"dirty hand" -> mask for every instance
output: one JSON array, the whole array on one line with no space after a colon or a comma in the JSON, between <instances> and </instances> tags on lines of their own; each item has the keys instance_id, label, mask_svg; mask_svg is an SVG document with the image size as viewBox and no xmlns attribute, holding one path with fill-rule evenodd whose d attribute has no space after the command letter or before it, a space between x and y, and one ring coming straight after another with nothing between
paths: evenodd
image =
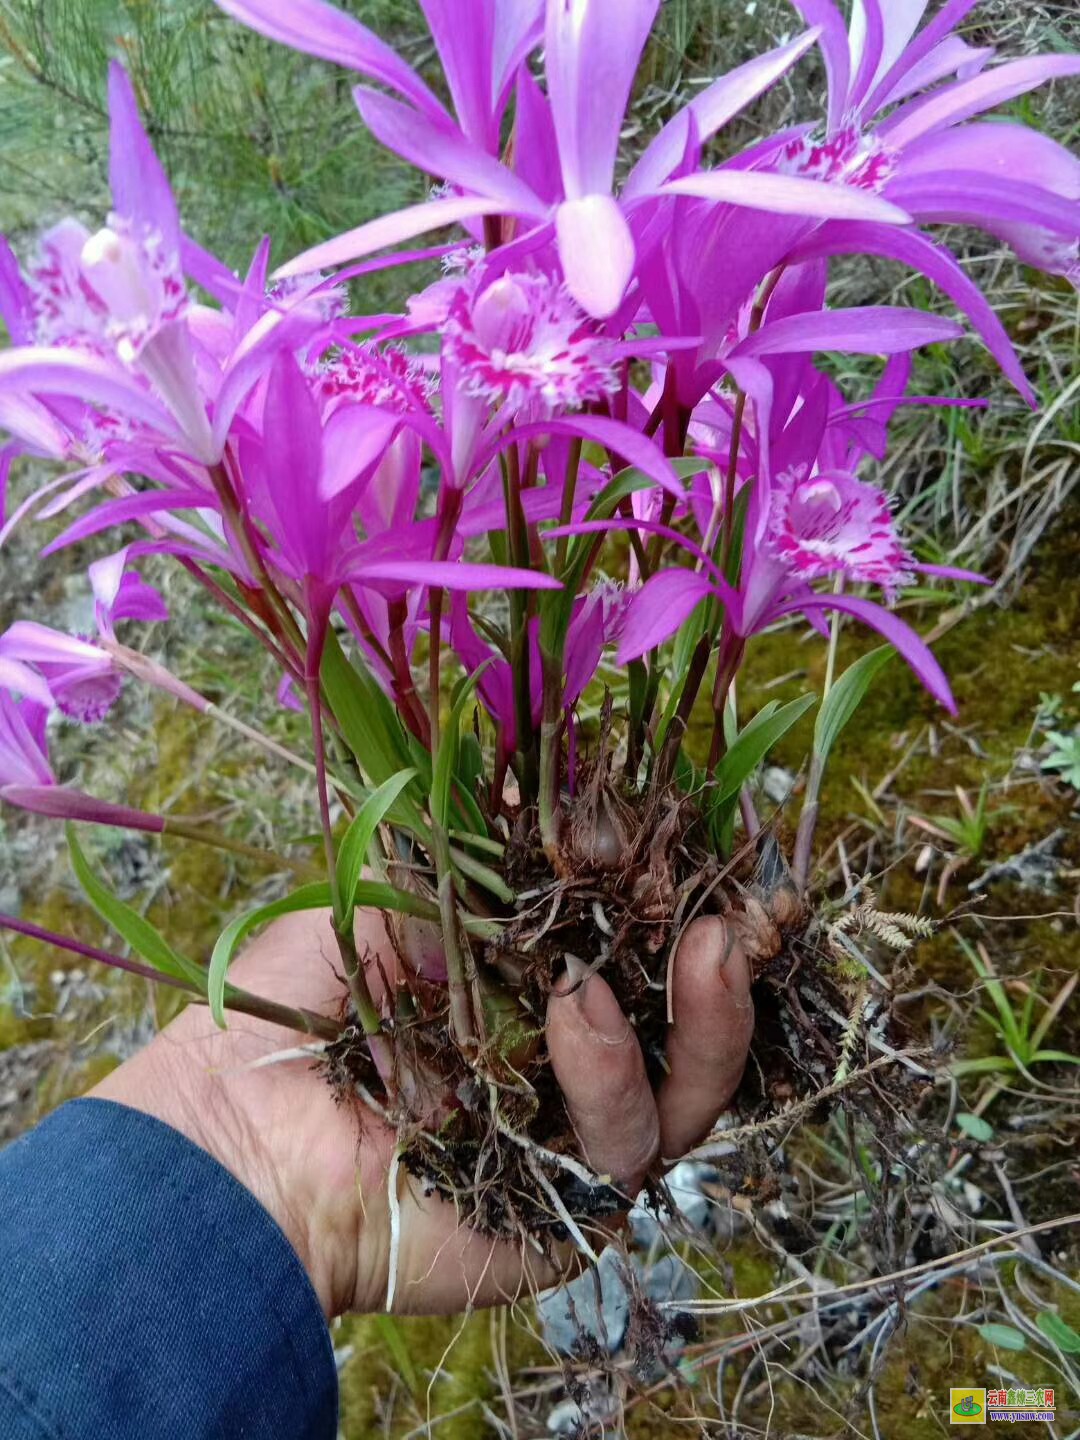
<instances>
[{"instance_id":1,"label":"dirty hand","mask_svg":"<svg viewBox=\"0 0 1080 1440\"><path fill-rule=\"evenodd\" d=\"M252 1063L308 1039L277 1025L234 1013L223 1033L201 1006L191 1005L139 1053L101 1082L91 1093L142 1110L172 1125L217 1158L261 1201L287 1235L305 1265L326 1314L384 1309L389 1276L391 1223L387 1181L395 1143L394 1131L372 1114L340 1105L306 1056L253 1067ZM707 1132L733 1095L745 1065L753 1023L748 960L718 918L704 918L688 927L675 955L672 991L673 1018L666 1049L668 1072L657 1096L650 1087L636 1036L599 973L576 984L566 975L556 985L547 1006L547 1044L585 1160L631 1198L654 1162L675 1160ZM494 1242L468 1229L447 1200L422 1194L417 1182L402 1171L398 1178L399 1242L393 1308L404 1313L448 1313L476 1304L498 1304L555 1282L559 1272L549 1262L506 1241ZM256 940L232 967L236 982L285 1004L338 1014L343 994L329 917L307 913L281 919ZM397 963L379 914L358 915L358 948L369 945L389 971Z\"/></svg>"}]
</instances>

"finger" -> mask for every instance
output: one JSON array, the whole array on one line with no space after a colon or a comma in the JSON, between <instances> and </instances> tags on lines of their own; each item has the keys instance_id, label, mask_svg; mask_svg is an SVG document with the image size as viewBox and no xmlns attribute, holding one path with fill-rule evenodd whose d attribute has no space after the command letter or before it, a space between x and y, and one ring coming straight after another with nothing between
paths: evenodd
<instances>
[{"instance_id":1,"label":"finger","mask_svg":"<svg viewBox=\"0 0 1080 1440\"><path fill-rule=\"evenodd\" d=\"M605 980L595 973L578 985L565 975L549 996L547 1012L547 1044L553 1070L564 1095L569 1113L587 1162L600 1175L607 1175L631 1197L658 1151L659 1128L655 1101L646 1075L642 1053L632 1029Z\"/></svg>"},{"instance_id":2,"label":"finger","mask_svg":"<svg viewBox=\"0 0 1080 1440\"><path fill-rule=\"evenodd\" d=\"M668 1072L659 1093L660 1153L666 1159L675 1159L707 1133L736 1090L745 1067L754 1022L750 969L742 948L718 916L696 920L685 932L673 960L673 1022L667 1041Z\"/></svg>"}]
</instances>

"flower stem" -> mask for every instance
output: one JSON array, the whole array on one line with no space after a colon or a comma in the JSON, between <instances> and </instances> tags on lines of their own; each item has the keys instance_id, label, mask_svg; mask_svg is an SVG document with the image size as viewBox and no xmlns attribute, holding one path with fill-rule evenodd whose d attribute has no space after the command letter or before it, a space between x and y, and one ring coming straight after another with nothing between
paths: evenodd
<instances>
[{"instance_id":1,"label":"flower stem","mask_svg":"<svg viewBox=\"0 0 1080 1440\"><path fill-rule=\"evenodd\" d=\"M345 912L337 874L337 858L330 813L322 713L322 695L319 674L319 655L312 657L306 684L310 711L320 817L333 910L333 925L346 980L355 1011L365 1034L370 1037L379 1035L382 1028L380 1018L371 996L358 956L349 918Z\"/></svg>"},{"instance_id":2,"label":"flower stem","mask_svg":"<svg viewBox=\"0 0 1080 1440\"><path fill-rule=\"evenodd\" d=\"M163 973L148 966L51 931L16 917L0 913L0 929L6 929L79 956L188 994L198 1001L205 1001L205 995L194 983ZM331 1018L297 1007L289 1007L229 985L226 994L226 1004L229 1009L250 1015L331 1041L339 1037L343 1027Z\"/></svg>"},{"instance_id":3,"label":"flower stem","mask_svg":"<svg viewBox=\"0 0 1080 1440\"><path fill-rule=\"evenodd\" d=\"M809 877L813 843L820 811L819 800L824 771L824 760L815 748L811 756L806 788L798 824L792 859L792 879L800 894L805 890ZM822 699L823 706L834 684L840 625L840 612L834 611L832 617ZM834 587L835 594L842 592L844 576L838 575Z\"/></svg>"}]
</instances>

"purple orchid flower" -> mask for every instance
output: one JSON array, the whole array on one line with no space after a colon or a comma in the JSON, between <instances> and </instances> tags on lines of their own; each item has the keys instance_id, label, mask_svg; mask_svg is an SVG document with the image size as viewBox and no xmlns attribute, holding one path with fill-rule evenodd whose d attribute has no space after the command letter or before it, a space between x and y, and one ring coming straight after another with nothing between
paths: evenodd
<instances>
[{"instance_id":1,"label":"purple orchid flower","mask_svg":"<svg viewBox=\"0 0 1080 1440\"><path fill-rule=\"evenodd\" d=\"M536 132L547 126L549 173L530 172L532 184L460 130L451 129L422 102L396 100L361 88L355 94L364 122L384 145L423 169L440 175L461 194L431 201L372 222L305 253L278 270L284 277L336 266L443 225L508 214L529 227L518 243L532 248L553 239L569 292L589 315L610 317L618 308L636 265L635 229L650 202L678 193L770 211L904 223L909 217L896 206L854 186L838 189L799 177L726 169L669 179L679 162L678 125L664 129L619 197L613 194L616 146L639 61L655 18L660 0L547 0L545 34L546 102L523 75L518 100L528 114L531 148L536 149ZM812 41L807 39L718 81L695 101L684 123L701 143L789 68Z\"/></svg>"}]
</instances>

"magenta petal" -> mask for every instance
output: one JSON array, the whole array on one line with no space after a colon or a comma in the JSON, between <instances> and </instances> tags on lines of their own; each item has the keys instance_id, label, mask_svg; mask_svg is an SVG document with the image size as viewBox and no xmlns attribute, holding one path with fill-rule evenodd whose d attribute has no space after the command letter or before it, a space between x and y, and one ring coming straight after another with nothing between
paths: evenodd
<instances>
[{"instance_id":1,"label":"magenta petal","mask_svg":"<svg viewBox=\"0 0 1080 1440\"><path fill-rule=\"evenodd\" d=\"M0 798L21 809L47 817L101 824L153 833L162 833L165 828L165 820L160 816L99 800L82 792L55 785L28 786L20 785L5 785L0 788Z\"/></svg>"},{"instance_id":2,"label":"magenta petal","mask_svg":"<svg viewBox=\"0 0 1080 1440\"><path fill-rule=\"evenodd\" d=\"M282 279L309 274L313 271L337 267L415 237L428 231L486 215L513 213L515 207L492 198L453 198L432 200L380 217L308 250L277 269L273 278Z\"/></svg>"},{"instance_id":3,"label":"magenta petal","mask_svg":"<svg viewBox=\"0 0 1080 1440\"><path fill-rule=\"evenodd\" d=\"M864 220L901 224L910 223L911 216L897 204L855 186L759 171L718 169L668 181L653 193L661 195L680 195L780 214L802 215L825 219Z\"/></svg>"},{"instance_id":4,"label":"magenta petal","mask_svg":"<svg viewBox=\"0 0 1080 1440\"><path fill-rule=\"evenodd\" d=\"M359 21L321 0L217 0L219 7L242 23L273 40L294 49L349 68L389 85L435 118L448 119L444 108L418 74L388 45Z\"/></svg>"},{"instance_id":5,"label":"magenta petal","mask_svg":"<svg viewBox=\"0 0 1080 1440\"><path fill-rule=\"evenodd\" d=\"M919 311L887 306L870 306L790 315L767 324L741 341L730 354L732 358L834 350L851 353L890 354L912 350L926 344L949 341L962 337L964 330L954 322Z\"/></svg>"},{"instance_id":6,"label":"magenta petal","mask_svg":"<svg viewBox=\"0 0 1080 1440\"><path fill-rule=\"evenodd\" d=\"M1015 350L998 316L979 288L969 277L949 251L914 229L856 223L821 227L796 254L798 259L810 259L842 254L875 254L885 256L910 266L925 275L965 312L1004 372L1032 407L1036 404L1035 394L1024 373Z\"/></svg>"},{"instance_id":7,"label":"magenta petal","mask_svg":"<svg viewBox=\"0 0 1080 1440\"><path fill-rule=\"evenodd\" d=\"M322 428L319 409L306 378L292 355L285 351L278 356L269 374L263 417L263 469L269 494L280 524L282 548L298 557L308 575L326 578L327 559L334 538L329 534L327 509L317 495L322 469Z\"/></svg>"},{"instance_id":8,"label":"magenta petal","mask_svg":"<svg viewBox=\"0 0 1080 1440\"><path fill-rule=\"evenodd\" d=\"M5 236L0 235L0 317L7 329L11 342L17 346L31 343L34 333L34 321L31 294L22 276L18 262Z\"/></svg>"},{"instance_id":9,"label":"magenta petal","mask_svg":"<svg viewBox=\"0 0 1080 1440\"><path fill-rule=\"evenodd\" d=\"M48 686L40 676L19 660L0 655L0 687L16 692L47 708L53 708L53 698Z\"/></svg>"},{"instance_id":10,"label":"magenta petal","mask_svg":"<svg viewBox=\"0 0 1080 1440\"><path fill-rule=\"evenodd\" d=\"M409 106L375 91L359 86L354 88L353 95L362 119L379 142L414 165L463 189L501 201L517 213L541 218L547 209L520 179L501 162L457 131L435 123L426 115Z\"/></svg>"},{"instance_id":11,"label":"magenta petal","mask_svg":"<svg viewBox=\"0 0 1080 1440\"><path fill-rule=\"evenodd\" d=\"M681 501L686 498L686 489L670 462L655 443L639 431L623 422L606 417L581 414L574 414L523 426L501 438L499 448L517 440L543 437L553 434L576 436L596 443L640 470Z\"/></svg>"},{"instance_id":12,"label":"magenta petal","mask_svg":"<svg viewBox=\"0 0 1080 1440\"><path fill-rule=\"evenodd\" d=\"M895 90L904 87L912 73L936 48L948 39L953 31L980 0L947 0L927 24L902 50L888 67L883 66L883 72L867 100L866 113L872 115L881 110Z\"/></svg>"},{"instance_id":13,"label":"magenta petal","mask_svg":"<svg viewBox=\"0 0 1080 1440\"><path fill-rule=\"evenodd\" d=\"M100 664L105 658L101 649L92 643L66 634L34 621L16 621L0 637L0 658L11 658L31 664L60 663L71 665L83 663Z\"/></svg>"},{"instance_id":14,"label":"magenta petal","mask_svg":"<svg viewBox=\"0 0 1080 1440\"><path fill-rule=\"evenodd\" d=\"M338 408L327 422L323 437L323 465L317 493L324 500L332 499L379 461L402 424L401 416L370 406L351 405Z\"/></svg>"},{"instance_id":15,"label":"magenta petal","mask_svg":"<svg viewBox=\"0 0 1080 1440\"><path fill-rule=\"evenodd\" d=\"M1029 57L987 70L970 79L956 83L912 103L891 115L879 128L891 146L900 149L934 130L953 125L1024 94L1049 80L1080 74L1080 55L1058 55Z\"/></svg>"},{"instance_id":16,"label":"magenta petal","mask_svg":"<svg viewBox=\"0 0 1080 1440\"><path fill-rule=\"evenodd\" d=\"M834 609L851 615L879 633L896 648L927 690L953 715L958 711L946 676L927 645L908 625L882 606L871 601L847 595L815 596L815 598L781 606L779 613L796 613Z\"/></svg>"},{"instance_id":17,"label":"magenta petal","mask_svg":"<svg viewBox=\"0 0 1080 1440\"><path fill-rule=\"evenodd\" d=\"M213 503L212 497L202 490L175 491L165 490L155 490L125 496L99 505L75 522L43 548L42 555L50 555L74 543L106 530L112 526L153 517L164 519L175 510L209 508Z\"/></svg>"},{"instance_id":18,"label":"magenta petal","mask_svg":"<svg viewBox=\"0 0 1080 1440\"><path fill-rule=\"evenodd\" d=\"M423 585L465 592L488 589L561 589L561 583L547 573L487 564L471 564L460 561L385 560L370 562L359 561L350 571L350 577L360 581L389 581L412 585Z\"/></svg>"},{"instance_id":19,"label":"magenta petal","mask_svg":"<svg viewBox=\"0 0 1080 1440\"><path fill-rule=\"evenodd\" d=\"M979 573L956 567L928 564L916 563L914 568L921 573L938 578L942 578L987 586L993 583L989 578Z\"/></svg>"},{"instance_id":20,"label":"magenta petal","mask_svg":"<svg viewBox=\"0 0 1080 1440\"><path fill-rule=\"evenodd\" d=\"M622 209L609 194L594 194L563 202L556 210L555 221L560 260L570 293L587 313L597 318L607 318L617 309L633 271L635 252L634 240Z\"/></svg>"},{"instance_id":21,"label":"magenta petal","mask_svg":"<svg viewBox=\"0 0 1080 1440\"><path fill-rule=\"evenodd\" d=\"M572 198L611 192L619 137L637 68L659 6L659 0L548 0L544 42L546 75L567 197Z\"/></svg>"},{"instance_id":22,"label":"magenta petal","mask_svg":"<svg viewBox=\"0 0 1080 1440\"><path fill-rule=\"evenodd\" d=\"M179 432L173 417L150 392L136 384L119 366L97 356L73 350L44 346L14 347L0 353L0 390L71 397L115 409L130 418L143 421L165 435L178 439Z\"/></svg>"},{"instance_id":23,"label":"magenta petal","mask_svg":"<svg viewBox=\"0 0 1080 1440\"><path fill-rule=\"evenodd\" d=\"M686 141L688 120L692 116L700 140L705 141L787 72L813 44L820 34L819 30L810 30L798 38L755 58L713 82L662 128L645 150L631 171L622 192L625 198L646 193L666 181L682 160Z\"/></svg>"},{"instance_id":24,"label":"magenta petal","mask_svg":"<svg viewBox=\"0 0 1080 1440\"><path fill-rule=\"evenodd\" d=\"M110 151L110 181L114 210L120 215L134 219L162 235L170 252L179 253L181 238L177 208L170 184L143 127L130 77L119 62L111 61L109 67Z\"/></svg>"},{"instance_id":25,"label":"magenta petal","mask_svg":"<svg viewBox=\"0 0 1080 1440\"><path fill-rule=\"evenodd\" d=\"M844 118L851 81L850 49L847 25L842 14L832 0L792 0L794 7L808 24L821 29L820 48L824 59L828 83L828 129L833 131L839 128Z\"/></svg>"},{"instance_id":26,"label":"magenta petal","mask_svg":"<svg viewBox=\"0 0 1080 1440\"><path fill-rule=\"evenodd\" d=\"M1035 226L1072 238L1080 231L1080 206L1077 201L1021 180L986 175L977 170L925 173L892 182L889 189L919 220L943 223L966 223L992 230L999 224L1017 224Z\"/></svg>"},{"instance_id":27,"label":"magenta petal","mask_svg":"<svg viewBox=\"0 0 1080 1440\"><path fill-rule=\"evenodd\" d=\"M674 568L656 572L631 599L623 625L616 657L616 664L624 664L647 653L675 633L690 615L701 600L716 593L706 575L684 568Z\"/></svg>"}]
</instances>

